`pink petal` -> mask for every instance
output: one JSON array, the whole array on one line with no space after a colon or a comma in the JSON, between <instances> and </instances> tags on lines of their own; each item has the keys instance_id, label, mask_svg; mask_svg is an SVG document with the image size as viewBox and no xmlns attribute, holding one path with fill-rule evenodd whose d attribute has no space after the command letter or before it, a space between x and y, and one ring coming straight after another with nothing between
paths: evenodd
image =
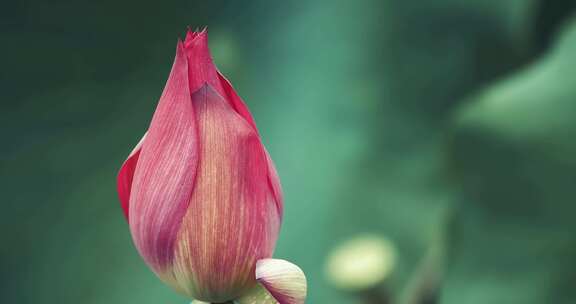
<instances>
[{"instance_id":1,"label":"pink petal","mask_svg":"<svg viewBox=\"0 0 576 304\"><path fill-rule=\"evenodd\" d=\"M117 179L117 189L122 208L126 219L128 220L129 216L129 202L133 178L134 173L139 157L142 145L146 134L144 135L130 154L126 160L123 164L118 174Z\"/></svg>"},{"instance_id":2,"label":"pink petal","mask_svg":"<svg viewBox=\"0 0 576 304\"><path fill-rule=\"evenodd\" d=\"M296 265L284 260L276 259L264 259L258 261L256 267L256 278L261 285L265 287L270 294L281 304L302 304L305 300L307 292L307 287L306 278L302 270Z\"/></svg>"},{"instance_id":3,"label":"pink petal","mask_svg":"<svg viewBox=\"0 0 576 304\"><path fill-rule=\"evenodd\" d=\"M206 29L201 30L203 31L192 31L190 27L188 27L187 33L184 42L185 49L186 47L188 42L195 38L199 33L207 31L206 30Z\"/></svg>"},{"instance_id":4,"label":"pink petal","mask_svg":"<svg viewBox=\"0 0 576 304\"><path fill-rule=\"evenodd\" d=\"M269 154L265 148L264 150L266 154L268 169L268 180L269 186L272 192L278 213L281 220L283 216L283 195L279 177L277 171L273 162Z\"/></svg>"},{"instance_id":5,"label":"pink petal","mask_svg":"<svg viewBox=\"0 0 576 304\"><path fill-rule=\"evenodd\" d=\"M247 106L246 105L236 92L228 80L218 71L218 76L225 94L227 100L235 111L241 116L254 128L255 132L258 132L256 126L255 122ZM283 210L283 198L282 191L278 175L275 166L266 149L264 149L268 160L269 182L280 216L282 218Z\"/></svg>"},{"instance_id":6,"label":"pink petal","mask_svg":"<svg viewBox=\"0 0 576 304\"><path fill-rule=\"evenodd\" d=\"M219 81L217 70L213 62L208 46L208 36L206 30L199 32L192 32L189 30L184 44L188 61L188 69L189 87L191 94L199 89L206 83L210 84L218 93L223 94L223 89Z\"/></svg>"},{"instance_id":7,"label":"pink petal","mask_svg":"<svg viewBox=\"0 0 576 304\"><path fill-rule=\"evenodd\" d=\"M243 101L236 92L229 81L225 77L225 76L218 71L218 77L221 85L223 89L223 95L231 105L234 110L241 116L257 131L256 125L254 120L248 108Z\"/></svg>"},{"instance_id":8,"label":"pink petal","mask_svg":"<svg viewBox=\"0 0 576 304\"><path fill-rule=\"evenodd\" d=\"M190 91L194 92L207 82L216 92L227 100L235 111L242 117L256 130L256 125L253 118L245 104L235 91L230 83L218 70L215 66L208 47L208 35L206 30L199 32L193 32L189 29L184 43L189 63L189 73Z\"/></svg>"},{"instance_id":9,"label":"pink petal","mask_svg":"<svg viewBox=\"0 0 576 304\"><path fill-rule=\"evenodd\" d=\"M198 158L198 146L196 121L188 87L188 73L187 60L183 44L179 40L172 70L152 120L135 169L130 198L129 222L135 245L144 259L157 274L162 275L173 259L176 236L189 204L191 194L193 189Z\"/></svg>"},{"instance_id":10,"label":"pink petal","mask_svg":"<svg viewBox=\"0 0 576 304\"><path fill-rule=\"evenodd\" d=\"M253 128L256 133L258 132L255 122L247 106L236 92L230 83L216 68L211 57L208 45L208 35L206 30L199 32L195 32L188 30L185 42L185 47L189 62L189 73L190 91L193 92L198 88L207 83L214 88L219 95L223 97L240 116ZM280 213L282 215L283 203L282 192L277 173L273 163L269 159L269 184L272 189L276 203Z\"/></svg>"},{"instance_id":11,"label":"pink petal","mask_svg":"<svg viewBox=\"0 0 576 304\"><path fill-rule=\"evenodd\" d=\"M178 237L177 255L174 270L175 276L189 295L199 300L213 302L224 302L234 298L254 284L255 280L253 273L257 260L272 256L279 228L280 220L274 198L268 183L268 165L265 151L254 128L234 110L227 101L210 86L207 85L192 95L192 102L196 111L200 143L200 157L196 185Z\"/></svg>"}]
</instances>

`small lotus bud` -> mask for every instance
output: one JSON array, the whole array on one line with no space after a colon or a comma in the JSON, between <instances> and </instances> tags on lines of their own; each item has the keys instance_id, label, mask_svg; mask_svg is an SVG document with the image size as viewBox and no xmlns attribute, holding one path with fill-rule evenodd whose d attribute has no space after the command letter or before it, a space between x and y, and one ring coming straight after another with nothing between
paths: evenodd
<instances>
[{"instance_id":1,"label":"small lotus bud","mask_svg":"<svg viewBox=\"0 0 576 304\"><path fill-rule=\"evenodd\" d=\"M353 292L358 292L375 288L383 283L390 275L394 269L396 257L394 245L385 238L375 235L360 235L341 244L331 252L327 260L326 269L326 274L329 281L336 287L342 290Z\"/></svg>"}]
</instances>

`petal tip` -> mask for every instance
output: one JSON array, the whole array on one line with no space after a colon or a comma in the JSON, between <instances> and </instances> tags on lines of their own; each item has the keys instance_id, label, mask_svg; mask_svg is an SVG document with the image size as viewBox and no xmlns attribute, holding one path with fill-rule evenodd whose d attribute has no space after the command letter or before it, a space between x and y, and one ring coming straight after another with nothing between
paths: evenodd
<instances>
[{"instance_id":1,"label":"petal tip","mask_svg":"<svg viewBox=\"0 0 576 304\"><path fill-rule=\"evenodd\" d=\"M184 43L186 47L190 47L193 43L199 42L204 43L202 42L207 42L207 27L205 26L200 29L192 30L190 26L188 26L187 29L186 37L185 38Z\"/></svg>"}]
</instances>

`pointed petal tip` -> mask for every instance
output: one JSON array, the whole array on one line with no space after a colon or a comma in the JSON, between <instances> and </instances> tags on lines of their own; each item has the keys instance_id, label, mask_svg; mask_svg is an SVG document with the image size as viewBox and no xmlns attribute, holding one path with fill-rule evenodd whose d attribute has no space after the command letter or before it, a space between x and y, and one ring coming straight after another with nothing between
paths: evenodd
<instances>
[{"instance_id":1,"label":"pointed petal tip","mask_svg":"<svg viewBox=\"0 0 576 304\"><path fill-rule=\"evenodd\" d=\"M204 26L197 28L199 29L194 32L198 35L196 36L207 36L208 28L205 24Z\"/></svg>"},{"instance_id":2,"label":"pointed petal tip","mask_svg":"<svg viewBox=\"0 0 576 304\"><path fill-rule=\"evenodd\" d=\"M187 27L187 31L184 42L188 43L195 38L196 34L197 33L193 31L190 26Z\"/></svg>"},{"instance_id":3,"label":"pointed petal tip","mask_svg":"<svg viewBox=\"0 0 576 304\"><path fill-rule=\"evenodd\" d=\"M185 42L180 38L178 38L177 41L177 46L176 51L177 57L179 54L184 55L185 53ZM185 55L184 57L186 57Z\"/></svg>"},{"instance_id":4,"label":"pointed petal tip","mask_svg":"<svg viewBox=\"0 0 576 304\"><path fill-rule=\"evenodd\" d=\"M193 32L188 32L187 36L184 42L184 47L188 62L189 74L189 83L190 91L193 92L197 90L204 82L208 82L218 91L220 95L224 96L222 86L218 79L217 70L212 58L209 47L206 28L201 31Z\"/></svg>"},{"instance_id":5,"label":"pointed petal tip","mask_svg":"<svg viewBox=\"0 0 576 304\"><path fill-rule=\"evenodd\" d=\"M197 40L203 40L207 41L207 26L202 27L201 29L193 30L192 30L190 26L188 26L186 36L184 42L187 47Z\"/></svg>"},{"instance_id":6,"label":"pointed petal tip","mask_svg":"<svg viewBox=\"0 0 576 304\"><path fill-rule=\"evenodd\" d=\"M274 298L281 304L300 304L304 303L307 293L307 284L304 272L296 265L287 261L279 259L262 259L257 262L256 267L256 278L259 283L263 285Z\"/></svg>"},{"instance_id":7,"label":"pointed petal tip","mask_svg":"<svg viewBox=\"0 0 576 304\"><path fill-rule=\"evenodd\" d=\"M207 36L208 32L208 26L204 25L204 27L203 25L199 31L197 31L198 33L198 35L203 35Z\"/></svg>"},{"instance_id":8,"label":"pointed petal tip","mask_svg":"<svg viewBox=\"0 0 576 304\"><path fill-rule=\"evenodd\" d=\"M187 34L190 35L194 35L201 34L205 32L207 32L207 26L205 25L201 27L196 27L195 31L194 29L193 31L192 28L189 24L187 27Z\"/></svg>"}]
</instances>

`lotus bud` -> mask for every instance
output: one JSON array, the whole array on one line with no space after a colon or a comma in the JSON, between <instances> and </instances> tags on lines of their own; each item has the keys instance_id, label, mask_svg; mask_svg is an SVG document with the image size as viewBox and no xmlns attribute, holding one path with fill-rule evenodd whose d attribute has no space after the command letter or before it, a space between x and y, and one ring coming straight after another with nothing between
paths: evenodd
<instances>
[{"instance_id":1,"label":"lotus bud","mask_svg":"<svg viewBox=\"0 0 576 304\"><path fill-rule=\"evenodd\" d=\"M272 257L282 218L283 202L280 182L273 163L262 143L255 123L247 107L213 63L208 47L206 31L196 32L189 31L184 42L178 41L175 62L149 127L139 144L135 147L119 171L117 185L120 201L127 219L135 246L146 263L159 278L180 293L200 302L221 303L237 299L259 285L258 270L258 260L266 261ZM281 289L279 293L295 294L292 289ZM276 283L271 283L270 288L275 291ZM296 303L280 299L279 303ZM290 280L291 273L286 273L286 280Z\"/></svg>"},{"instance_id":2,"label":"lotus bud","mask_svg":"<svg viewBox=\"0 0 576 304\"><path fill-rule=\"evenodd\" d=\"M355 237L342 243L334 249L328 257L325 269L328 280L338 289L356 292L376 287L384 282L392 273L394 269L396 259L395 246L387 239L377 235L367 234L363 234Z\"/></svg>"}]
</instances>

